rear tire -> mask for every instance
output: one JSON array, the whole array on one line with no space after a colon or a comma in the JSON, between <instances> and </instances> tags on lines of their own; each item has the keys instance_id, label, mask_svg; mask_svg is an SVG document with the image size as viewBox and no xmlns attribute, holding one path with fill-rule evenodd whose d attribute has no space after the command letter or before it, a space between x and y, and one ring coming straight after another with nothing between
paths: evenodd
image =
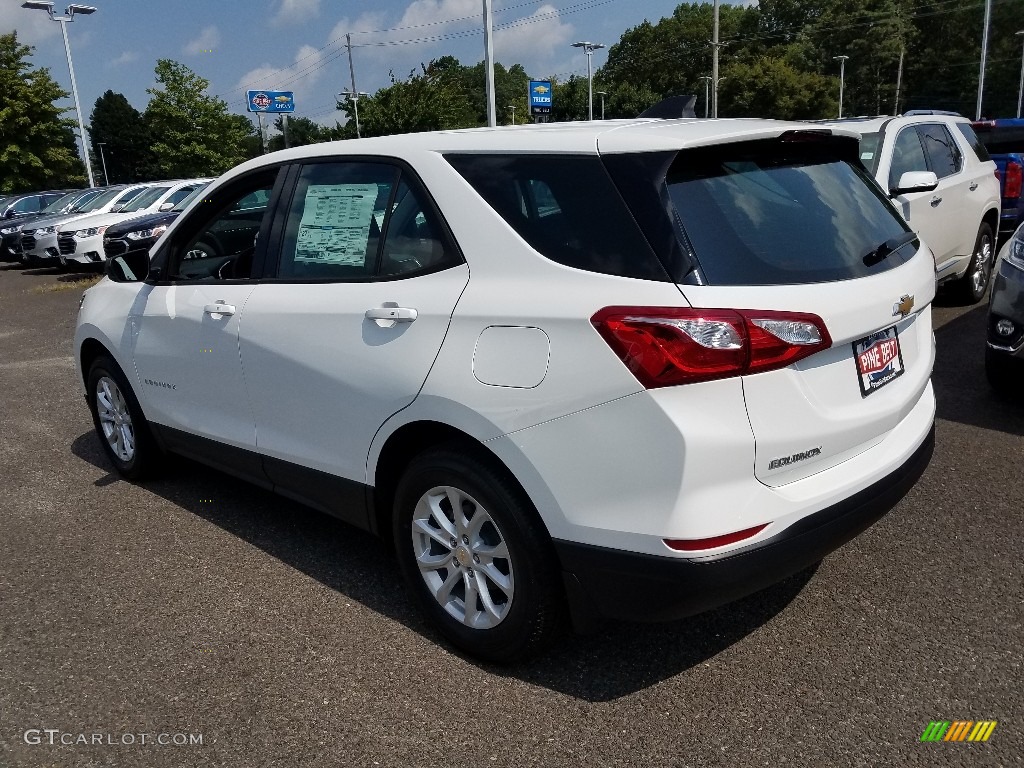
<instances>
[{"instance_id":1,"label":"rear tire","mask_svg":"<svg viewBox=\"0 0 1024 768\"><path fill-rule=\"evenodd\" d=\"M151 474L155 468L160 452L136 398L125 376L116 362L107 356L100 356L91 364L87 378L87 395L88 403L102 448L119 473L128 479L137 480Z\"/></svg>"},{"instance_id":2,"label":"rear tire","mask_svg":"<svg viewBox=\"0 0 1024 768\"><path fill-rule=\"evenodd\" d=\"M956 281L955 286L956 291L964 302L973 305L981 301L987 290L991 277L995 253L995 243L992 229L987 223L983 222L979 229L972 258L966 272L963 277Z\"/></svg>"},{"instance_id":3,"label":"rear tire","mask_svg":"<svg viewBox=\"0 0 1024 768\"><path fill-rule=\"evenodd\" d=\"M555 637L566 617L560 568L549 537L524 493L502 469L455 447L432 450L414 459L399 482L395 495L393 534L399 563L412 597L439 631L454 645L475 656L497 663L509 663L537 653Z\"/></svg>"}]
</instances>

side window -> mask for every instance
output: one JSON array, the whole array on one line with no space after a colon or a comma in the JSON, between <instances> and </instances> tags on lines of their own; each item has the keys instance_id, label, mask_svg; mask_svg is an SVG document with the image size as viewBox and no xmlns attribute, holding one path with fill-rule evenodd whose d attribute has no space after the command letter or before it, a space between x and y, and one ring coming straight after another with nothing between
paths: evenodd
<instances>
[{"instance_id":1,"label":"side window","mask_svg":"<svg viewBox=\"0 0 1024 768\"><path fill-rule=\"evenodd\" d=\"M912 127L901 130L895 142L889 176L889 189L896 189L903 173L925 171L929 170L921 141L916 130Z\"/></svg>"},{"instance_id":2,"label":"side window","mask_svg":"<svg viewBox=\"0 0 1024 768\"><path fill-rule=\"evenodd\" d=\"M418 192L409 185L404 177L399 185L385 230L385 238L379 274L383 276L398 276L452 265L460 259L448 248L439 222L432 209Z\"/></svg>"},{"instance_id":3,"label":"side window","mask_svg":"<svg viewBox=\"0 0 1024 768\"><path fill-rule=\"evenodd\" d=\"M242 279L250 276L257 237L268 209L268 203L277 173L276 168L215 193L206 199L190 218L175 242L169 258L168 273L171 280Z\"/></svg>"},{"instance_id":4,"label":"side window","mask_svg":"<svg viewBox=\"0 0 1024 768\"><path fill-rule=\"evenodd\" d=\"M930 162L931 168L940 180L960 171L962 166L962 155L956 143L945 126L937 124L929 124L916 127L919 133Z\"/></svg>"},{"instance_id":5,"label":"side window","mask_svg":"<svg viewBox=\"0 0 1024 768\"><path fill-rule=\"evenodd\" d=\"M970 124L966 123L956 123L956 126L975 153L979 161L984 162L991 160L990 154L984 144L982 143L977 134Z\"/></svg>"},{"instance_id":6,"label":"side window","mask_svg":"<svg viewBox=\"0 0 1024 768\"><path fill-rule=\"evenodd\" d=\"M309 164L303 167L293 196L284 237L277 276L282 279L323 280L366 279L375 273L387 206L392 197L399 173L398 169L388 164L356 161Z\"/></svg>"}]
</instances>

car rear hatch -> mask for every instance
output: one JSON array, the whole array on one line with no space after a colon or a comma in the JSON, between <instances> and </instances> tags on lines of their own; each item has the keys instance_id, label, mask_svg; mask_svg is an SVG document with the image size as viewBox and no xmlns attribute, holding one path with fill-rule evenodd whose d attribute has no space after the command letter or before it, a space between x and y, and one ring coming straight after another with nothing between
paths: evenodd
<instances>
[{"instance_id":1,"label":"car rear hatch","mask_svg":"<svg viewBox=\"0 0 1024 768\"><path fill-rule=\"evenodd\" d=\"M912 411L928 384L934 357L930 308L935 289L932 258L857 162L857 140L811 131L791 131L774 138L688 149L661 158L663 176L654 154L606 156L606 165L691 308L669 313L684 354L697 350L692 369L679 383L740 375L755 446L754 476L769 486L784 485L830 468L876 445ZM669 238L663 216L636 178L660 178L661 212L668 211L675 237ZM633 316L634 322L659 321Z\"/></svg>"}]
</instances>

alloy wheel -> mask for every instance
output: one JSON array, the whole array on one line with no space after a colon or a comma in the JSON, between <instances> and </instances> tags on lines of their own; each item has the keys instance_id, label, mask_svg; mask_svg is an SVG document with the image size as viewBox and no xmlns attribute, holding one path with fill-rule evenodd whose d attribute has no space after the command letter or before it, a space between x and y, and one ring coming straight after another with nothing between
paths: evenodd
<instances>
[{"instance_id":1,"label":"alloy wheel","mask_svg":"<svg viewBox=\"0 0 1024 768\"><path fill-rule=\"evenodd\" d=\"M115 381L107 376L103 376L96 382L96 405L99 424L110 448L116 457L123 462L129 462L134 458L136 449L136 439L131 416L126 399Z\"/></svg>"},{"instance_id":2,"label":"alloy wheel","mask_svg":"<svg viewBox=\"0 0 1024 768\"><path fill-rule=\"evenodd\" d=\"M980 239L975 257L975 267L971 277L972 281L972 286L975 296L981 296L987 287L992 265L992 239L988 234L984 234Z\"/></svg>"},{"instance_id":3,"label":"alloy wheel","mask_svg":"<svg viewBox=\"0 0 1024 768\"><path fill-rule=\"evenodd\" d=\"M413 514L411 530L415 557L420 573L430 592L447 613L467 627L474 629L491 629L501 623L507 616L513 600L515 587L512 563L504 537L488 511L472 496L453 486L437 486L424 493L417 503Z\"/></svg>"}]
</instances>

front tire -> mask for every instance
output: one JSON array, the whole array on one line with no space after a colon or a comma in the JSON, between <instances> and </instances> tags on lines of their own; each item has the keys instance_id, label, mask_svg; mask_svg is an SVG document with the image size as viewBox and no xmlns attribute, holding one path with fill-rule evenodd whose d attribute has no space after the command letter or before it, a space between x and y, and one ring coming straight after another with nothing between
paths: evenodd
<instances>
[{"instance_id":1,"label":"front tire","mask_svg":"<svg viewBox=\"0 0 1024 768\"><path fill-rule=\"evenodd\" d=\"M93 418L95 428L104 452L114 465L119 474L129 479L139 479L151 473L155 466L159 451L140 406L125 376L118 365L109 356L101 356L92 362L87 379L88 402Z\"/></svg>"},{"instance_id":2,"label":"front tire","mask_svg":"<svg viewBox=\"0 0 1024 768\"><path fill-rule=\"evenodd\" d=\"M1024 362L1005 354L986 348L985 365L986 377L990 386L995 393L1002 397L1009 397L1024 390Z\"/></svg>"},{"instance_id":3,"label":"front tire","mask_svg":"<svg viewBox=\"0 0 1024 768\"><path fill-rule=\"evenodd\" d=\"M972 305L979 303L986 293L991 276L995 252L995 243L992 229L988 224L983 222L980 227L971 261L964 276L957 281L956 289L963 301Z\"/></svg>"},{"instance_id":4,"label":"front tire","mask_svg":"<svg viewBox=\"0 0 1024 768\"><path fill-rule=\"evenodd\" d=\"M396 489L393 532L399 564L414 599L439 631L454 645L475 656L497 663L508 663L538 652L556 635L566 616L560 569L549 537L532 506L509 476L498 467L456 449L437 449L419 456L409 466Z\"/></svg>"}]
</instances>

